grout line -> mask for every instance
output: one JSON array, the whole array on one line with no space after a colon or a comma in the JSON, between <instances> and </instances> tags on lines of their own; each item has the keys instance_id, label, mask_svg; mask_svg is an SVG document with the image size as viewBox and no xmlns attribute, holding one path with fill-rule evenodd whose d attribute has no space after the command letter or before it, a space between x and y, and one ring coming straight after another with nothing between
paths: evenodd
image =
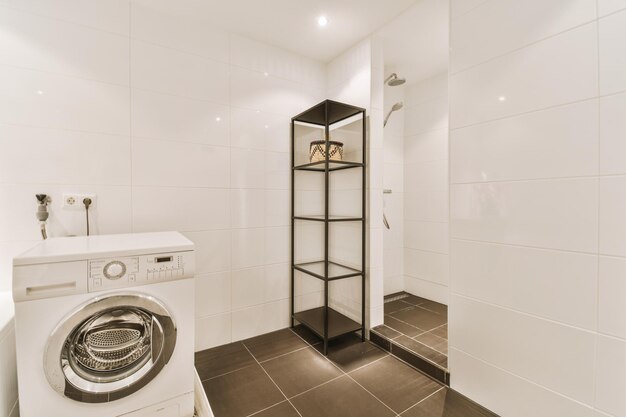
<instances>
[{"instance_id":1,"label":"grout line","mask_svg":"<svg viewBox=\"0 0 626 417\"><path fill-rule=\"evenodd\" d=\"M358 385L371 395L382 404L394 413L394 415L398 416L398 413L397 413L386 404L359 383L347 373L325 356L322 354L320 354L324 359L334 367L340 371L343 375L339 376L346 376L349 378ZM378 359L380 360L390 356L391 355L386 355L385 357ZM300 336L296 334L299 338Z\"/></svg>"},{"instance_id":2,"label":"grout line","mask_svg":"<svg viewBox=\"0 0 626 417\"><path fill-rule=\"evenodd\" d=\"M528 245L524 244L512 243L505 243L494 241L472 239L462 238L452 236L450 241L456 241L463 242L484 244L505 246L515 248L522 248L538 250L549 251L553 251L594 256L598 256L598 252L589 252L574 250L555 248L544 247Z\"/></svg>"},{"instance_id":3,"label":"grout line","mask_svg":"<svg viewBox=\"0 0 626 417\"><path fill-rule=\"evenodd\" d=\"M285 353L279 355L268 359L262 360L264 361L259 361L260 364L266 363L273 360L298 352L302 350L308 349L312 346L304 346L292 351Z\"/></svg>"},{"instance_id":4,"label":"grout line","mask_svg":"<svg viewBox=\"0 0 626 417\"><path fill-rule=\"evenodd\" d=\"M476 68L514 54L543 42L553 39L570 32L595 23L596 25L598 19L594 17L582 23L569 27L566 29L549 35L542 38L523 45L491 57L485 60L463 68L454 72L450 71L451 76L455 76L469 71Z\"/></svg>"},{"instance_id":5,"label":"grout line","mask_svg":"<svg viewBox=\"0 0 626 417\"><path fill-rule=\"evenodd\" d=\"M596 250L597 254L596 263L596 303L595 310L596 316L593 361L592 365L594 370L597 370L599 343L600 315L600 261L601 224L600 219L601 213L600 209L601 203L601 177L597 177L597 201L598 205L597 218L597 242ZM597 19L596 23L597 49L597 84L598 94L601 95L601 77L600 38L600 1L596 0L596 15ZM601 170L602 132L601 98L597 103L598 133L597 173L600 174ZM598 372L596 371L593 376L592 383L593 405L596 406L597 391L598 383Z\"/></svg>"},{"instance_id":6,"label":"grout line","mask_svg":"<svg viewBox=\"0 0 626 417\"><path fill-rule=\"evenodd\" d=\"M328 384L334 381L344 377L346 375L343 373L331 379L313 387L306 390L291 397L289 399L293 399L303 395L311 391L320 387Z\"/></svg>"},{"instance_id":7,"label":"grout line","mask_svg":"<svg viewBox=\"0 0 626 417\"><path fill-rule=\"evenodd\" d=\"M409 410L413 408L430 398L435 395L441 391L446 389L445 386L443 386L437 390L426 397L419 401L415 404L409 407L400 413L400 415L404 414L405 413Z\"/></svg>"},{"instance_id":8,"label":"grout line","mask_svg":"<svg viewBox=\"0 0 626 417\"><path fill-rule=\"evenodd\" d=\"M301 414L291 402L287 396L286 396L282 390L265 369L252 354L246 345L242 343L244 347L253 358L255 361L268 377L284 397L289 404L294 408L300 417L304 417ZM276 404L273 405L281 404L280 403L280 402Z\"/></svg>"},{"instance_id":9,"label":"grout line","mask_svg":"<svg viewBox=\"0 0 626 417\"><path fill-rule=\"evenodd\" d=\"M211 380L227 375L234 373L247 368L251 366L252 365L247 365L240 368L217 375L205 379L201 379L201 382L203 382Z\"/></svg>"}]
</instances>

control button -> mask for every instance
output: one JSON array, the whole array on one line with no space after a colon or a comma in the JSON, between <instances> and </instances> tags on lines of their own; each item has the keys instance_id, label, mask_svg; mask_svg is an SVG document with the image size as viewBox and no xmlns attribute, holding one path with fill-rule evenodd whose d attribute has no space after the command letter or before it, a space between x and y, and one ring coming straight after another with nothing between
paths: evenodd
<instances>
[{"instance_id":1,"label":"control button","mask_svg":"<svg viewBox=\"0 0 626 417\"><path fill-rule=\"evenodd\" d=\"M113 261L106 264L103 270L105 278L115 280L121 278L125 274L126 270L126 265L119 261Z\"/></svg>"},{"instance_id":2,"label":"control button","mask_svg":"<svg viewBox=\"0 0 626 417\"><path fill-rule=\"evenodd\" d=\"M94 288L95 287L100 287L102 283L102 282L100 278L95 278L93 281Z\"/></svg>"},{"instance_id":3,"label":"control button","mask_svg":"<svg viewBox=\"0 0 626 417\"><path fill-rule=\"evenodd\" d=\"M131 283L135 283L136 281L136 276L134 274L130 274L132 275L129 275L129 282Z\"/></svg>"}]
</instances>

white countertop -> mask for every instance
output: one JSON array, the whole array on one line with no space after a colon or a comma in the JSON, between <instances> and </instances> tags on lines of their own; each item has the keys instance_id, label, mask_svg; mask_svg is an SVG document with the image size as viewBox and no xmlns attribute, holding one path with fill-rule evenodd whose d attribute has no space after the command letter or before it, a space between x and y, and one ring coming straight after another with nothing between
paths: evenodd
<instances>
[{"instance_id":1,"label":"white countertop","mask_svg":"<svg viewBox=\"0 0 626 417\"><path fill-rule=\"evenodd\" d=\"M14 305L11 291L0 291L0 340L4 339L5 335L11 330L13 326L14 310Z\"/></svg>"},{"instance_id":2,"label":"white countertop","mask_svg":"<svg viewBox=\"0 0 626 417\"><path fill-rule=\"evenodd\" d=\"M159 232L155 233L143 233L108 235L100 235L52 238L45 240L13 259L13 265L16 266L58 262L63 262L94 258L102 258L113 257L121 255L129 256L156 253L176 252L193 250L194 246L192 242L178 232Z\"/></svg>"}]
</instances>

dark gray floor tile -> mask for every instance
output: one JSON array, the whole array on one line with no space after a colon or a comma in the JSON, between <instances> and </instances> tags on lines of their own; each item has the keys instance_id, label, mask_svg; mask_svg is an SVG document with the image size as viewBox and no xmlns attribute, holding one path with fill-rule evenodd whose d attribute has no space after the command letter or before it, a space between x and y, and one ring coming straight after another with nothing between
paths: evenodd
<instances>
[{"instance_id":1,"label":"dark gray floor tile","mask_svg":"<svg viewBox=\"0 0 626 417\"><path fill-rule=\"evenodd\" d=\"M393 339L403 334L385 325L380 325L372 329L381 335L386 337L389 339Z\"/></svg>"},{"instance_id":2,"label":"dark gray floor tile","mask_svg":"<svg viewBox=\"0 0 626 417\"><path fill-rule=\"evenodd\" d=\"M284 393L287 397L291 397L325 382L340 375L341 371L334 366L313 348L309 347L262 363L263 367Z\"/></svg>"},{"instance_id":3,"label":"dark gray floor tile","mask_svg":"<svg viewBox=\"0 0 626 417\"><path fill-rule=\"evenodd\" d=\"M419 305L422 308L424 308L446 316L447 316L448 312L448 308L447 305L432 301L429 300L424 302Z\"/></svg>"},{"instance_id":4,"label":"dark gray floor tile","mask_svg":"<svg viewBox=\"0 0 626 417\"><path fill-rule=\"evenodd\" d=\"M415 307L391 313L391 316L406 323L424 330L424 331L428 331L447 323L447 317L419 307Z\"/></svg>"},{"instance_id":5,"label":"dark gray floor tile","mask_svg":"<svg viewBox=\"0 0 626 417\"><path fill-rule=\"evenodd\" d=\"M265 410L259 413L253 415L253 417L299 417L298 413L288 401L285 401L281 403Z\"/></svg>"},{"instance_id":6,"label":"dark gray floor tile","mask_svg":"<svg viewBox=\"0 0 626 417\"><path fill-rule=\"evenodd\" d=\"M285 400L282 394L260 366L256 364L247 367L203 382L203 386L215 417L244 417Z\"/></svg>"},{"instance_id":7,"label":"dark gray floor tile","mask_svg":"<svg viewBox=\"0 0 626 417\"><path fill-rule=\"evenodd\" d=\"M430 300L410 294L406 293L409 295L401 300L405 301L410 304L415 305L419 305Z\"/></svg>"},{"instance_id":8,"label":"dark gray floor tile","mask_svg":"<svg viewBox=\"0 0 626 417\"><path fill-rule=\"evenodd\" d=\"M417 341L406 336L401 336L393 340L394 342L428 360L442 367L442 368L447 369L447 356Z\"/></svg>"},{"instance_id":9,"label":"dark gray floor tile","mask_svg":"<svg viewBox=\"0 0 626 417\"><path fill-rule=\"evenodd\" d=\"M497 415L472 402L454 391L446 388L433 395L414 407L401 414L402 417L497 417Z\"/></svg>"},{"instance_id":10,"label":"dark gray floor tile","mask_svg":"<svg viewBox=\"0 0 626 417\"><path fill-rule=\"evenodd\" d=\"M425 330L420 329L403 322L397 319L390 315L384 315L384 324L389 327L404 335L411 337L413 337L424 332Z\"/></svg>"},{"instance_id":11,"label":"dark gray floor tile","mask_svg":"<svg viewBox=\"0 0 626 417\"><path fill-rule=\"evenodd\" d=\"M195 365L201 380L203 380L227 373L257 363L252 356L241 342L233 343L198 352L195 353Z\"/></svg>"},{"instance_id":12,"label":"dark gray floor tile","mask_svg":"<svg viewBox=\"0 0 626 417\"><path fill-rule=\"evenodd\" d=\"M407 303L402 300L397 300L393 301L384 303L384 314L389 314L412 306L411 304Z\"/></svg>"},{"instance_id":13,"label":"dark gray floor tile","mask_svg":"<svg viewBox=\"0 0 626 417\"><path fill-rule=\"evenodd\" d=\"M304 341L289 329L284 329L252 338L243 341L243 343L249 350L256 359L260 362L271 359L276 357L308 346Z\"/></svg>"},{"instance_id":14,"label":"dark gray floor tile","mask_svg":"<svg viewBox=\"0 0 626 417\"><path fill-rule=\"evenodd\" d=\"M303 417L392 417L396 414L393 412L346 375L335 380L296 397L290 400Z\"/></svg>"},{"instance_id":15,"label":"dark gray floor tile","mask_svg":"<svg viewBox=\"0 0 626 417\"><path fill-rule=\"evenodd\" d=\"M400 413L437 391L441 385L407 365L390 356L349 374L367 390L396 412Z\"/></svg>"},{"instance_id":16,"label":"dark gray floor tile","mask_svg":"<svg viewBox=\"0 0 626 417\"><path fill-rule=\"evenodd\" d=\"M362 342L360 336L353 333L341 337L334 340L329 343L327 358L337 365L345 372L349 372L360 367L368 364L387 355L384 351L368 341ZM315 347L320 353L323 349L323 345L320 344Z\"/></svg>"},{"instance_id":17,"label":"dark gray floor tile","mask_svg":"<svg viewBox=\"0 0 626 417\"><path fill-rule=\"evenodd\" d=\"M431 332L435 335L442 338L447 340L448 338L448 326L447 324L445 325L440 327L432 330Z\"/></svg>"},{"instance_id":18,"label":"dark gray floor tile","mask_svg":"<svg viewBox=\"0 0 626 417\"><path fill-rule=\"evenodd\" d=\"M428 332L421 335L414 337L413 339L426 345L429 347L446 355L448 354L448 341L435 335L433 332Z\"/></svg>"}]
</instances>

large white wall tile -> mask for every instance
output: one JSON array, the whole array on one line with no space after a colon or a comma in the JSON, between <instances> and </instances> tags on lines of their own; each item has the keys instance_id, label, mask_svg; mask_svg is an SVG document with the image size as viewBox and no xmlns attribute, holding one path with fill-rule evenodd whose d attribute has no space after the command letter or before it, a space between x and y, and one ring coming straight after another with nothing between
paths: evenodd
<instances>
[{"instance_id":1,"label":"large white wall tile","mask_svg":"<svg viewBox=\"0 0 626 417\"><path fill-rule=\"evenodd\" d=\"M455 128L557 105L593 97L597 95L598 72L597 63L597 23L591 23L527 47L491 61L485 64L456 74L451 77L450 98L451 119L450 124Z\"/></svg>"},{"instance_id":2,"label":"large white wall tile","mask_svg":"<svg viewBox=\"0 0 626 417\"><path fill-rule=\"evenodd\" d=\"M128 37L89 28L84 26L23 12L0 6L0 64L45 71L125 85L129 85L129 44Z\"/></svg>"},{"instance_id":3,"label":"large white wall tile","mask_svg":"<svg viewBox=\"0 0 626 417\"><path fill-rule=\"evenodd\" d=\"M229 99L228 81L229 77L229 69L227 64L179 51L139 41L133 40L131 44L131 82L133 86L153 91L171 94L184 97L208 100L219 103L228 103Z\"/></svg>"},{"instance_id":4,"label":"large white wall tile","mask_svg":"<svg viewBox=\"0 0 626 417\"><path fill-rule=\"evenodd\" d=\"M419 104L407 110L407 117L405 117L404 132L405 136L411 136L428 131L448 128L448 102L447 98L443 98Z\"/></svg>"},{"instance_id":5,"label":"large white wall tile","mask_svg":"<svg viewBox=\"0 0 626 417\"><path fill-rule=\"evenodd\" d=\"M595 337L593 333L581 330L472 300L458 296L453 296L450 320L451 347L462 351L479 359L486 360L493 365L568 396L586 404L593 404L593 367L595 351Z\"/></svg>"},{"instance_id":6,"label":"large white wall tile","mask_svg":"<svg viewBox=\"0 0 626 417\"><path fill-rule=\"evenodd\" d=\"M232 230L231 252L232 256L232 268L235 269L247 268L256 266L260 266L264 264L265 246L265 229L261 228L256 228L252 229L236 229Z\"/></svg>"},{"instance_id":7,"label":"large white wall tile","mask_svg":"<svg viewBox=\"0 0 626 417\"><path fill-rule=\"evenodd\" d=\"M449 276L450 270L449 259L447 254L432 252L408 248L404 248L405 253L404 258L404 274L413 277L447 286L449 283Z\"/></svg>"},{"instance_id":8,"label":"large white wall tile","mask_svg":"<svg viewBox=\"0 0 626 417\"><path fill-rule=\"evenodd\" d=\"M626 258L608 257L601 256L599 268L599 294L598 298L599 306L599 311L598 330L601 332L626 339L626 305L624 302L624 294L626 294Z\"/></svg>"},{"instance_id":9,"label":"large white wall tile","mask_svg":"<svg viewBox=\"0 0 626 417\"><path fill-rule=\"evenodd\" d=\"M228 313L205 317L200 318L196 318L195 327L195 350L199 351L211 348L217 346L229 343L232 341L232 313Z\"/></svg>"},{"instance_id":10,"label":"large white wall tile","mask_svg":"<svg viewBox=\"0 0 626 417\"><path fill-rule=\"evenodd\" d=\"M130 122L129 111L129 93L128 88L87 80L36 71L0 66L0 94L4 98L0 103L0 122L26 125L116 134L128 134Z\"/></svg>"},{"instance_id":11,"label":"large white wall tile","mask_svg":"<svg viewBox=\"0 0 626 417\"><path fill-rule=\"evenodd\" d=\"M266 333L289 326L289 300L280 300L240 310L233 311L232 315L233 325L232 331L233 341L245 339L260 334Z\"/></svg>"},{"instance_id":12,"label":"large white wall tile","mask_svg":"<svg viewBox=\"0 0 626 417\"><path fill-rule=\"evenodd\" d=\"M512 0L488 1L455 20L451 33L451 72L456 72L495 57L593 20L596 16L596 0L531 0L520 2Z\"/></svg>"},{"instance_id":13,"label":"large white wall tile","mask_svg":"<svg viewBox=\"0 0 626 417\"><path fill-rule=\"evenodd\" d=\"M216 188L227 188L229 184L230 163L229 159L230 149L223 147L209 146L198 144L169 141L133 138L133 185L143 186L211 187Z\"/></svg>"},{"instance_id":14,"label":"large white wall tile","mask_svg":"<svg viewBox=\"0 0 626 417\"><path fill-rule=\"evenodd\" d=\"M416 249L441 253L448 253L448 223L417 221L407 221L405 223L405 248Z\"/></svg>"},{"instance_id":15,"label":"large white wall tile","mask_svg":"<svg viewBox=\"0 0 626 417\"><path fill-rule=\"evenodd\" d=\"M453 130L450 137L451 179L453 183L544 178L598 175L598 100L590 100L569 105L531 113L464 128Z\"/></svg>"},{"instance_id":16,"label":"large white wall tile","mask_svg":"<svg viewBox=\"0 0 626 417\"><path fill-rule=\"evenodd\" d=\"M626 11L623 11L599 20L599 35L600 83L600 93L603 95L626 90L626 46L624 40L626 37Z\"/></svg>"},{"instance_id":17,"label":"large white wall tile","mask_svg":"<svg viewBox=\"0 0 626 417\"><path fill-rule=\"evenodd\" d=\"M129 35L130 9L129 0L2 0L1 3L17 9L27 11L36 14L50 17L124 35Z\"/></svg>"},{"instance_id":18,"label":"large white wall tile","mask_svg":"<svg viewBox=\"0 0 626 417\"><path fill-rule=\"evenodd\" d=\"M227 106L196 99L191 99L137 89L132 89L132 134L139 137L191 142L224 146L229 146L229 138L230 112Z\"/></svg>"},{"instance_id":19,"label":"large white wall tile","mask_svg":"<svg viewBox=\"0 0 626 417\"><path fill-rule=\"evenodd\" d=\"M600 240L599 247L600 253L611 255L626 256L626 228L626 218L623 216L626 209L626 177L606 177L600 179Z\"/></svg>"},{"instance_id":20,"label":"large white wall tile","mask_svg":"<svg viewBox=\"0 0 626 417\"><path fill-rule=\"evenodd\" d=\"M78 184L127 185L131 184L131 152L129 136L104 134L0 124L0 183ZM55 168L50 170L50 161L55 161Z\"/></svg>"},{"instance_id":21,"label":"large white wall tile","mask_svg":"<svg viewBox=\"0 0 626 417\"><path fill-rule=\"evenodd\" d=\"M231 171L230 175L232 188L250 188L261 189L265 188L265 153L262 151L249 150L247 149L231 148L231 163L230 167Z\"/></svg>"},{"instance_id":22,"label":"large white wall tile","mask_svg":"<svg viewBox=\"0 0 626 417\"><path fill-rule=\"evenodd\" d=\"M626 0L598 0L598 9L599 16L604 16L622 9L626 9Z\"/></svg>"},{"instance_id":23,"label":"large white wall tile","mask_svg":"<svg viewBox=\"0 0 626 417\"><path fill-rule=\"evenodd\" d=\"M500 415L514 417L551 417L555 416L592 417L596 416L592 408L543 387L525 379L493 366L456 349L450 349L450 366L454 371L456 376L451 380L452 388L461 392ZM530 397L534 401L529 401Z\"/></svg>"},{"instance_id":24,"label":"large white wall tile","mask_svg":"<svg viewBox=\"0 0 626 417\"><path fill-rule=\"evenodd\" d=\"M600 174L622 174L626 173L626 141L623 140L626 135L626 94L620 94L600 98Z\"/></svg>"},{"instance_id":25,"label":"large white wall tile","mask_svg":"<svg viewBox=\"0 0 626 417\"><path fill-rule=\"evenodd\" d=\"M145 2L133 1L131 19L131 37L148 42L214 59L220 61L228 63L229 59L229 36L227 32L217 30L211 25L199 21L193 21L189 19L179 19L158 9L158 6Z\"/></svg>"},{"instance_id":26,"label":"large white wall tile","mask_svg":"<svg viewBox=\"0 0 626 417\"><path fill-rule=\"evenodd\" d=\"M565 180L555 180L451 185L451 234L454 238L588 252L595 252L597 248L598 224L598 183L596 179L569 179Z\"/></svg>"},{"instance_id":27,"label":"large white wall tile","mask_svg":"<svg viewBox=\"0 0 626 417\"><path fill-rule=\"evenodd\" d=\"M236 228L250 228L263 227L265 223L265 212L264 210L266 198L265 190L245 189L235 189L230 191L232 218L231 227Z\"/></svg>"},{"instance_id":28,"label":"large white wall tile","mask_svg":"<svg viewBox=\"0 0 626 417\"><path fill-rule=\"evenodd\" d=\"M598 336L596 381L597 383L595 403L596 407L618 417L626 416L626 398L623 394L623 387L626 386L626 341L603 336Z\"/></svg>"},{"instance_id":29,"label":"large white wall tile","mask_svg":"<svg viewBox=\"0 0 626 417\"><path fill-rule=\"evenodd\" d=\"M170 187L138 186L133 188L133 232L143 232L177 230L185 232L190 231L225 229L230 227L230 205L228 189L189 188Z\"/></svg>"},{"instance_id":30,"label":"large white wall tile","mask_svg":"<svg viewBox=\"0 0 626 417\"><path fill-rule=\"evenodd\" d=\"M300 84L289 80L283 79L257 72L233 66L231 69L230 80L230 86L231 102L232 106L261 111L277 113L290 116L297 114L306 109L306 102L303 91Z\"/></svg>"},{"instance_id":31,"label":"large white wall tile","mask_svg":"<svg viewBox=\"0 0 626 417\"><path fill-rule=\"evenodd\" d=\"M239 309L254 306L273 301L289 298L289 269L287 264L277 264L263 267L236 270L232 272L233 279L232 283L233 287L233 309Z\"/></svg>"},{"instance_id":32,"label":"large white wall tile","mask_svg":"<svg viewBox=\"0 0 626 417\"><path fill-rule=\"evenodd\" d=\"M227 230L223 230L188 232L183 234L195 244L196 256L196 270L198 274L205 274L230 270L231 262L231 231Z\"/></svg>"},{"instance_id":33,"label":"large white wall tile","mask_svg":"<svg viewBox=\"0 0 626 417\"><path fill-rule=\"evenodd\" d=\"M485 243L451 240L451 290L463 295L575 326L595 330L597 314L598 262L597 256L584 254Z\"/></svg>"},{"instance_id":34,"label":"large white wall tile","mask_svg":"<svg viewBox=\"0 0 626 417\"><path fill-rule=\"evenodd\" d=\"M451 0L450 2L451 14L452 18L456 18L466 13L475 8L488 1L489 0Z\"/></svg>"},{"instance_id":35,"label":"large white wall tile","mask_svg":"<svg viewBox=\"0 0 626 417\"><path fill-rule=\"evenodd\" d=\"M258 150L263 150L279 152L286 152L290 147L290 119L286 116L257 110L253 110L233 107L231 110L231 145L235 147Z\"/></svg>"},{"instance_id":36,"label":"large white wall tile","mask_svg":"<svg viewBox=\"0 0 626 417\"><path fill-rule=\"evenodd\" d=\"M404 139L404 162L407 163L411 162L414 163L438 160L448 160L448 129L444 128L420 133L415 135L406 135Z\"/></svg>"},{"instance_id":37,"label":"large white wall tile","mask_svg":"<svg viewBox=\"0 0 626 417\"><path fill-rule=\"evenodd\" d=\"M201 274L197 274L195 278L195 295L196 317L204 317L231 311L231 271L226 271L205 275Z\"/></svg>"}]
</instances>

